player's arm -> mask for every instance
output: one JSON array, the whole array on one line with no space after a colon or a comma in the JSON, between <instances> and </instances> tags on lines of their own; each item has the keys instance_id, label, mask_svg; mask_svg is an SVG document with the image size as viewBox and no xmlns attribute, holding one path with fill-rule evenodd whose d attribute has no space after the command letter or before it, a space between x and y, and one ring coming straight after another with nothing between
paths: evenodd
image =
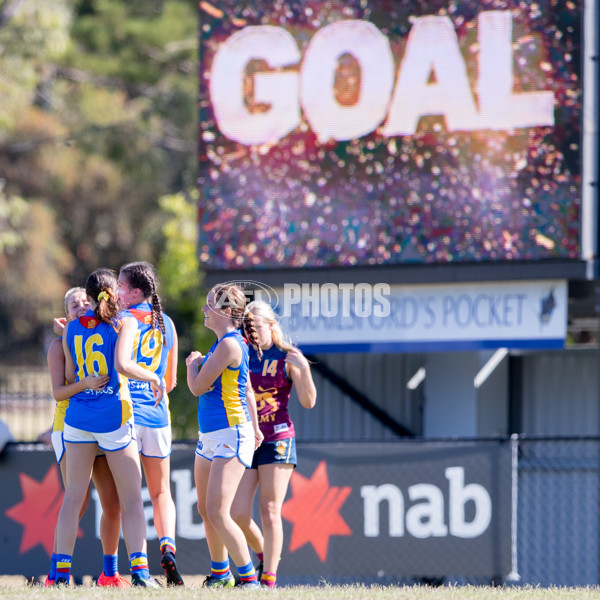
<instances>
[{"instance_id":1,"label":"player's arm","mask_svg":"<svg viewBox=\"0 0 600 600\"><path fill-rule=\"evenodd\" d=\"M294 348L287 352L285 360L287 372L295 387L300 402L303 407L307 409L311 409L315 406L316 400L316 388L313 380L309 362L298 348Z\"/></svg>"},{"instance_id":2,"label":"player's arm","mask_svg":"<svg viewBox=\"0 0 600 600\"><path fill-rule=\"evenodd\" d=\"M168 356L165 377L166 388L167 392L171 392L177 385L177 374L178 352L178 338L176 330L173 324L172 328L173 334L173 343Z\"/></svg>"},{"instance_id":3,"label":"player's arm","mask_svg":"<svg viewBox=\"0 0 600 600\"><path fill-rule=\"evenodd\" d=\"M248 408L252 421L254 429L255 435L255 449L259 447L264 439L264 435L260 429L258 418L256 400L253 388L249 380L248 380L247 384L246 393L246 399Z\"/></svg>"},{"instance_id":4,"label":"player's arm","mask_svg":"<svg viewBox=\"0 0 600 600\"><path fill-rule=\"evenodd\" d=\"M47 361L50 374L53 396L57 402L67 400L72 396L87 389L99 390L104 389L110 378L106 375L99 376L89 375L82 380L71 383L65 383L70 380L74 381L75 377L74 364L72 374L68 379L66 373L66 357L61 340L55 339L50 345L47 356ZM71 358L69 351L68 356Z\"/></svg>"},{"instance_id":5,"label":"player's arm","mask_svg":"<svg viewBox=\"0 0 600 600\"><path fill-rule=\"evenodd\" d=\"M135 319L131 317L123 317L120 322L120 328L115 349L115 369L124 376L130 379L150 382L158 404L162 399L165 389L160 379L156 373L145 368L135 362L132 357L135 336L137 332L137 324Z\"/></svg>"},{"instance_id":6,"label":"player's arm","mask_svg":"<svg viewBox=\"0 0 600 600\"><path fill-rule=\"evenodd\" d=\"M65 327L63 332L62 343L64 366L64 380L68 383L72 383L76 380L75 373L75 366L67 341L68 323Z\"/></svg>"}]
</instances>

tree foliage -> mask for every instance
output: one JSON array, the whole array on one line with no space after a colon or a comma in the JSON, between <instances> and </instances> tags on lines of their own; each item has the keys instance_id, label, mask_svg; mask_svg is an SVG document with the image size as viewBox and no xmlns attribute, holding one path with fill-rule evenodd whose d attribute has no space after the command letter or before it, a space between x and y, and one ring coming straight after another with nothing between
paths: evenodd
<instances>
[{"instance_id":1,"label":"tree foliage","mask_svg":"<svg viewBox=\"0 0 600 600\"><path fill-rule=\"evenodd\" d=\"M185 251L174 248L178 237L162 230L166 220L174 228L172 207L160 198L194 187L196 164L196 3L191 0L13 0L0 1L0 196L0 277L4 290L0 304L1 333L0 355L22 360L14 345L15 339L28 360L32 357L27 348L40 347L51 316L61 312L64 289L83 284L89 272L101 266L117 269L125 262L144 259L163 268L165 245L169 245L167 256L173 257ZM191 304L193 294L181 283L164 289L166 305ZM198 274L189 270L185 280L194 290ZM195 228L195 211L188 225Z\"/></svg>"},{"instance_id":2,"label":"tree foliage","mask_svg":"<svg viewBox=\"0 0 600 600\"><path fill-rule=\"evenodd\" d=\"M180 383L170 395L173 433L174 437L180 439L195 437L197 429L197 403L193 401L185 384L186 378L185 358L192 349L201 349L205 352L214 340L214 334L203 326L204 319L201 310L206 294L201 277L199 277L196 237L197 192L195 190L189 194L179 193L162 197L159 202L165 217L163 228L165 247L158 264L161 275L160 290L162 295L170 299L170 304L164 308L174 321L179 336L179 355L178 378Z\"/></svg>"}]
</instances>

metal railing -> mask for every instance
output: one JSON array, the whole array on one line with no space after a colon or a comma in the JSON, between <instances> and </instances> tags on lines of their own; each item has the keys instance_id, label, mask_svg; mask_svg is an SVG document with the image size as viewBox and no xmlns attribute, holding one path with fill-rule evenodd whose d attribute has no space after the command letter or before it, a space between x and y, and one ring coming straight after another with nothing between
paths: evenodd
<instances>
[{"instance_id":1,"label":"metal railing","mask_svg":"<svg viewBox=\"0 0 600 600\"><path fill-rule=\"evenodd\" d=\"M33 441L37 439L38 435L51 427L55 407L55 403L52 393L50 377L47 369L43 367L24 367L13 366L9 367L0 367L0 419L6 423L16 441Z\"/></svg>"}]
</instances>

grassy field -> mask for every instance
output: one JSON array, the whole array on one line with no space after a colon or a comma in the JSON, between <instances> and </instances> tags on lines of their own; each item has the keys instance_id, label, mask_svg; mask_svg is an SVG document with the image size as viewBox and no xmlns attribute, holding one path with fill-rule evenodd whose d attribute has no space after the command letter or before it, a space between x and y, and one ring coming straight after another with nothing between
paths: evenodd
<instances>
[{"instance_id":1,"label":"grassy field","mask_svg":"<svg viewBox=\"0 0 600 600\"><path fill-rule=\"evenodd\" d=\"M492 600L575 600L600 599L600 588L556 588L520 587L484 587L462 586L433 587L417 586L388 587L355 585L356 586L333 586L325 582L317 586L302 586L284 587L273 590L262 589L252 591L231 589L225 590L215 590L202 588L203 577L188 578L185 588L155 590L129 589L125 590L114 590L87 585L64 589L44 588L38 585L32 586L22 577L0 578L0 599L5 600L25 599L36 600L65 598L87 600L107 600L129 598L168 598L172 600L194 600L200 597L205 597L213 600L230 599L238 594L281 600Z\"/></svg>"}]
</instances>

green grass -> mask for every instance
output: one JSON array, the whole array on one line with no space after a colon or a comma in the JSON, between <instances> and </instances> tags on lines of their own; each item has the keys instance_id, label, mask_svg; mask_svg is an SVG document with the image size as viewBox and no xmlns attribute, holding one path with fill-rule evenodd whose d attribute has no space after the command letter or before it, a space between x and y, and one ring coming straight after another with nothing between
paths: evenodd
<instances>
[{"instance_id":1,"label":"green grass","mask_svg":"<svg viewBox=\"0 0 600 600\"><path fill-rule=\"evenodd\" d=\"M336 586L324 582L317 586L302 586L284 587L273 590L238 591L234 589L222 590L202 589L201 584L202 578L195 578L187 584L185 588L154 590L131 589L125 590L115 590L86 586L64 589L55 589L29 585L21 578L13 578L0 584L0 599L9 600L25 598L29 600L49 600L62 598L88 600L107 600L129 598L148 598L176 600L195 600L199 598L210 598L214 600L231 599L240 594L261 598L270 598L280 600L368 600L372 599L389 600L535 600L539 599L566 600L575 600L600 599L600 587L581 588L495 587L454 586L438 587L414 586L392 586L388 587L356 585Z\"/></svg>"}]
</instances>

